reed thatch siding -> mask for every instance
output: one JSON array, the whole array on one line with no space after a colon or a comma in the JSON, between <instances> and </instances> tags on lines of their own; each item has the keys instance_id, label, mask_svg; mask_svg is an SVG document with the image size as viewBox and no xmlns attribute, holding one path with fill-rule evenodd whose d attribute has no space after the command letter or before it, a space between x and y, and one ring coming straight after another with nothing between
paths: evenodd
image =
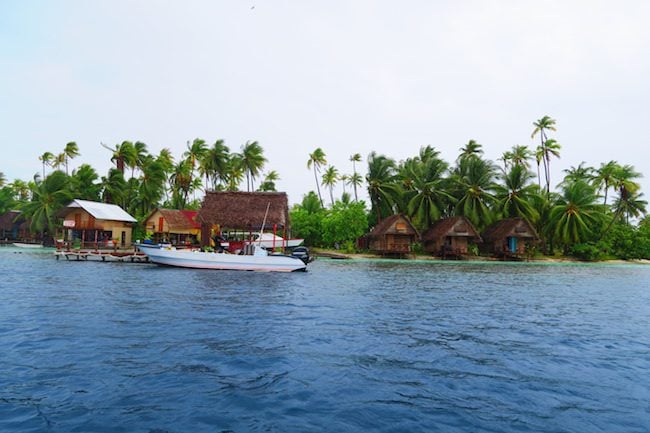
<instances>
[{"instance_id":1,"label":"reed thatch siding","mask_svg":"<svg viewBox=\"0 0 650 433\"><path fill-rule=\"evenodd\" d=\"M438 221L422 235L422 241L424 250L433 254L443 256L460 256L468 253L468 246L470 242L480 243L482 240L476 229L468 219L462 216L449 217Z\"/></svg>"},{"instance_id":2,"label":"reed thatch siding","mask_svg":"<svg viewBox=\"0 0 650 433\"><path fill-rule=\"evenodd\" d=\"M523 218L509 218L498 221L486 228L482 236L483 241L481 251L503 257L511 256L515 257L523 255L527 252L527 245L539 241L539 237L535 229L528 221Z\"/></svg>"},{"instance_id":3,"label":"reed thatch siding","mask_svg":"<svg viewBox=\"0 0 650 433\"><path fill-rule=\"evenodd\" d=\"M419 236L418 232L407 217L401 214L397 214L386 218L377 224L367 236L369 250L384 255L403 255L412 252L412 244L416 242Z\"/></svg>"},{"instance_id":4,"label":"reed thatch siding","mask_svg":"<svg viewBox=\"0 0 650 433\"><path fill-rule=\"evenodd\" d=\"M19 239L19 232L20 224L25 220L20 217L21 211L8 211L0 215L0 239L15 240Z\"/></svg>"},{"instance_id":5,"label":"reed thatch siding","mask_svg":"<svg viewBox=\"0 0 650 433\"><path fill-rule=\"evenodd\" d=\"M265 222L264 230L272 230L274 225L284 231L288 231L290 226L289 219L288 198L286 193L282 192L225 192L209 191L205 196L196 218L201 225L201 243L207 245L210 241L212 227L217 226L221 229L246 230L260 230Z\"/></svg>"}]
</instances>

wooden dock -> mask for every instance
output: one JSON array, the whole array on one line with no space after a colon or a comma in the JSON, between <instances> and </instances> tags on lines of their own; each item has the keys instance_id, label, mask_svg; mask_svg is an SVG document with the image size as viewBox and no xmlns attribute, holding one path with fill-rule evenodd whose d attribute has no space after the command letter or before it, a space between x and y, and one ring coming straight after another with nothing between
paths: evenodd
<instances>
[{"instance_id":1,"label":"wooden dock","mask_svg":"<svg viewBox=\"0 0 650 433\"><path fill-rule=\"evenodd\" d=\"M113 262L140 263L148 263L149 261L147 256L143 253L135 251L95 250L64 250L56 250L54 254L57 260L62 259L70 261L90 261Z\"/></svg>"},{"instance_id":2,"label":"wooden dock","mask_svg":"<svg viewBox=\"0 0 650 433\"><path fill-rule=\"evenodd\" d=\"M313 256L317 257L321 257L335 259L350 259L350 256L344 254L332 252L330 251L313 251Z\"/></svg>"}]
</instances>

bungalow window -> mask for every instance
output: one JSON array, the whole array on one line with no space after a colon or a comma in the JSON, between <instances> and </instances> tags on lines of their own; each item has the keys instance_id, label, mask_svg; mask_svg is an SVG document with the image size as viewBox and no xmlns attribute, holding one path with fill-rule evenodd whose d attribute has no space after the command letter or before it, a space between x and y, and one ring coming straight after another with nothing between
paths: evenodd
<instances>
[{"instance_id":1,"label":"bungalow window","mask_svg":"<svg viewBox=\"0 0 650 433\"><path fill-rule=\"evenodd\" d=\"M402 222L397 222L395 225L395 230L398 232L405 232L407 231L407 227L406 223Z\"/></svg>"}]
</instances>

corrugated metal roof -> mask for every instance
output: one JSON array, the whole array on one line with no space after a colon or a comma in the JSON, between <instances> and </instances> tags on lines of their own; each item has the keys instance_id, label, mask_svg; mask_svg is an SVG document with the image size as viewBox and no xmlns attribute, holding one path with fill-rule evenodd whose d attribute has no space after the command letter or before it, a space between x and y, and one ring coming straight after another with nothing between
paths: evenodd
<instances>
[{"instance_id":1,"label":"corrugated metal roof","mask_svg":"<svg viewBox=\"0 0 650 433\"><path fill-rule=\"evenodd\" d=\"M83 200L76 199L65 207L67 208L82 208L95 218L99 220L107 220L131 222L135 222L137 220L117 205Z\"/></svg>"}]
</instances>

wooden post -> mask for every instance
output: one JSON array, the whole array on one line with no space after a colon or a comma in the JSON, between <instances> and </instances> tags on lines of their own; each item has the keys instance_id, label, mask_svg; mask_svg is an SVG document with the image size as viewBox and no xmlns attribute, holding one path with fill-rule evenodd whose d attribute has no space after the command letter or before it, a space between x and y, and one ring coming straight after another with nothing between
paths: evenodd
<instances>
[{"instance_id":1,"label":"wooden post","mask_svg":"<svg viewBox=\"0 0 650 433\"><path fill-rule=\"evenodd\" d=\"M272 249L275 250L276 235L277 231L277 224L274 223L273 226L273 236Z\"/></svg>"}]
</instances>

